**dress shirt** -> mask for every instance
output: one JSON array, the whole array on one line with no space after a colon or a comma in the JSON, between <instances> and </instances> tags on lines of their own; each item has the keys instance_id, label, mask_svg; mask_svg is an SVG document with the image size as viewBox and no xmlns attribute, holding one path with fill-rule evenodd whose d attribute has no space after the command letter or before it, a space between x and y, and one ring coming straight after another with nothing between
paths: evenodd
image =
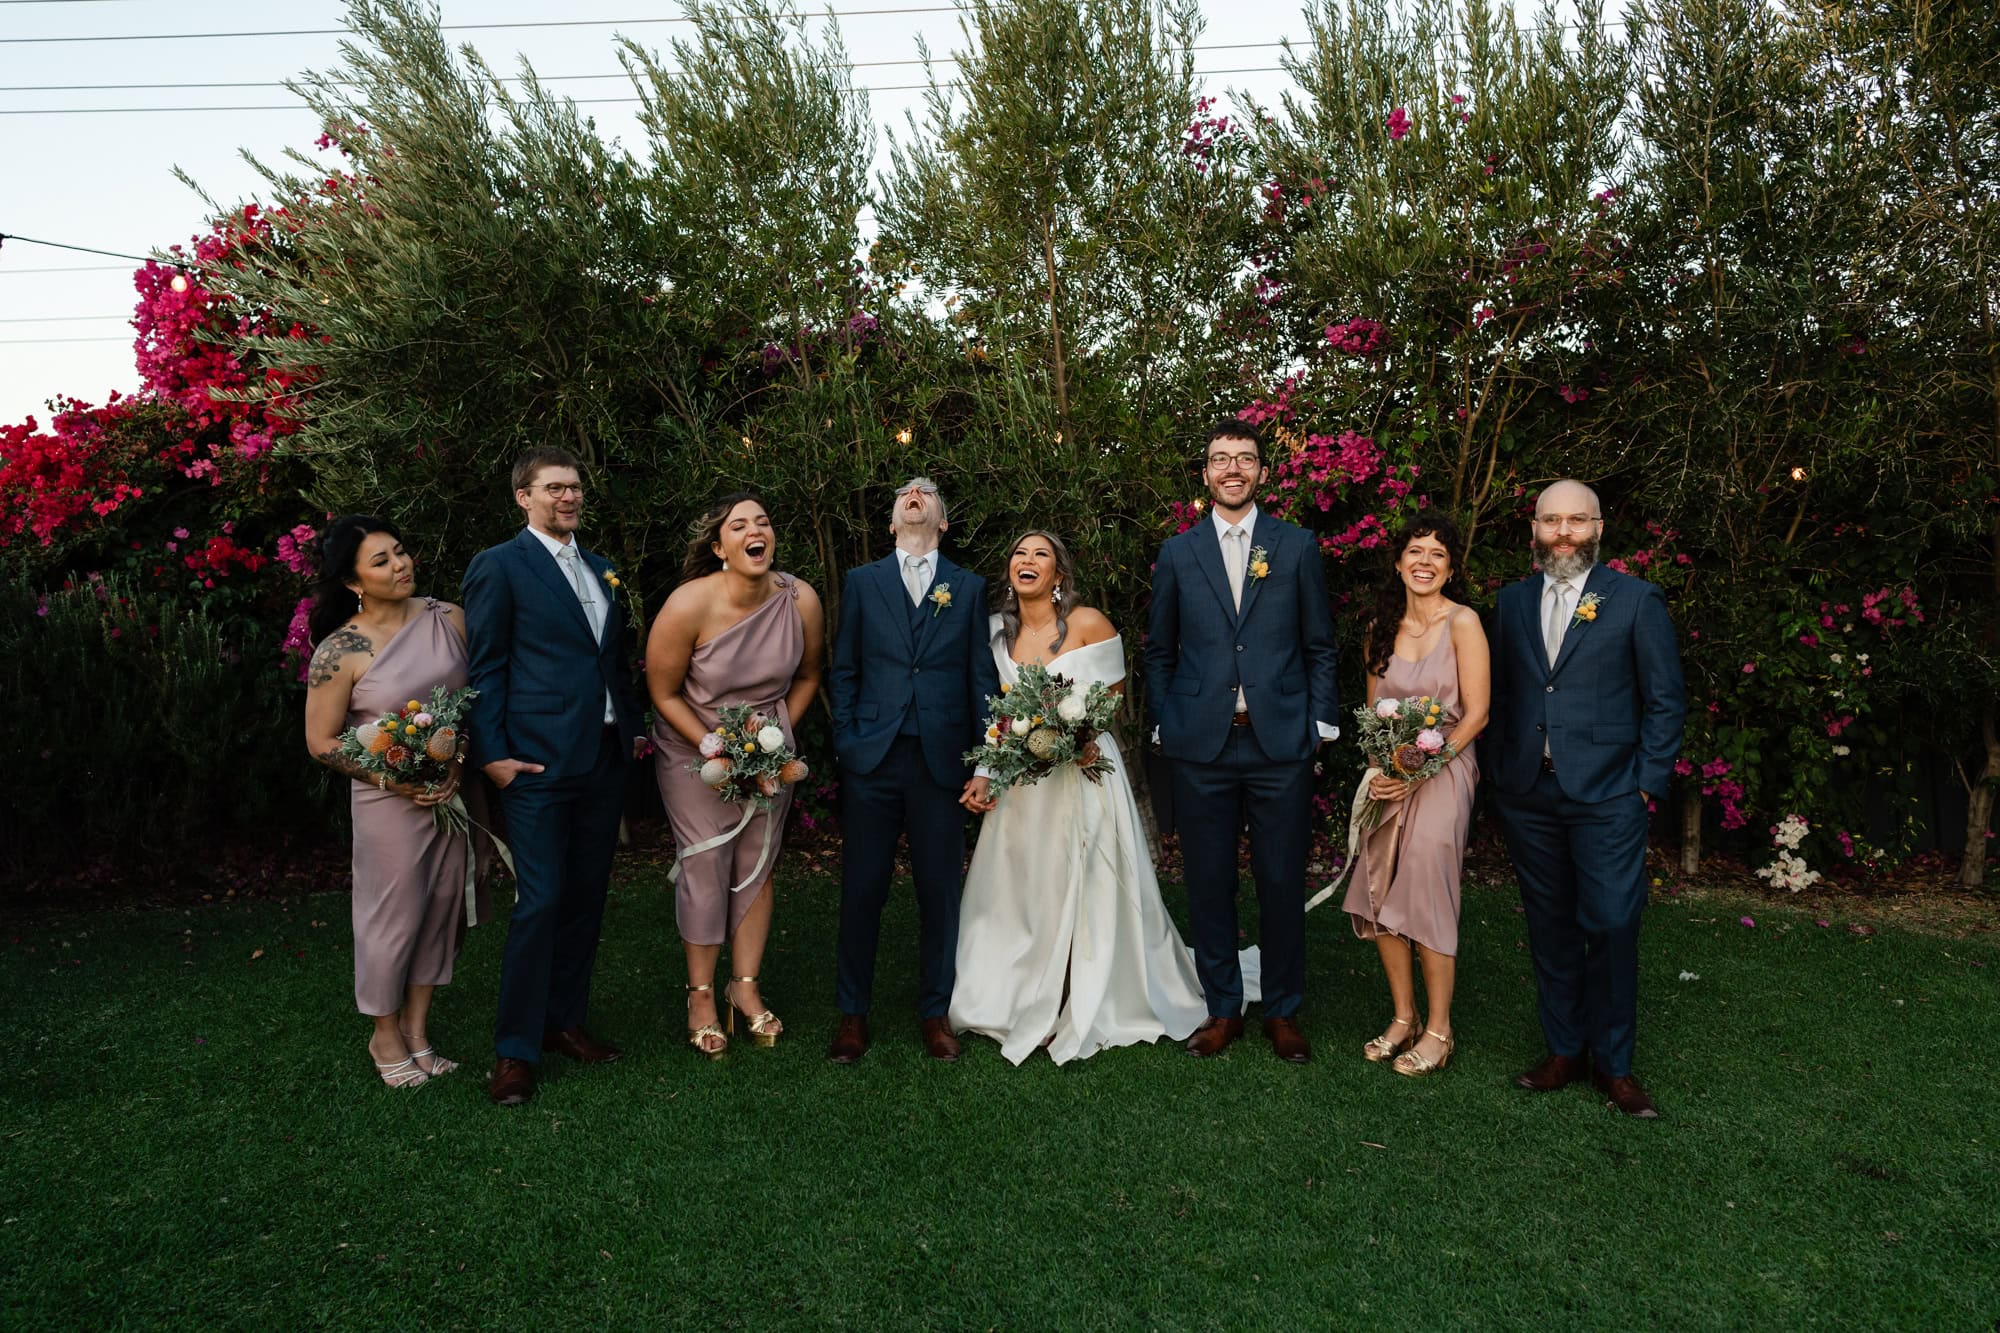
<instances>
[{"instance_id":1,"label":"dress shirt","mask_svg":"<svg viewBox=\"0 0 2000 1333\"><path fill-rule=\"evenodd\" d=\"M923 596L927 596L933 585L937 575L939 552L934 546L929 552L919 553L899 545L896 549L899 581L903 576L903 571L907 569L909 560L914 558L920 561L920 594L916 601L921 601Z\"/></svg>"}]
</instances>

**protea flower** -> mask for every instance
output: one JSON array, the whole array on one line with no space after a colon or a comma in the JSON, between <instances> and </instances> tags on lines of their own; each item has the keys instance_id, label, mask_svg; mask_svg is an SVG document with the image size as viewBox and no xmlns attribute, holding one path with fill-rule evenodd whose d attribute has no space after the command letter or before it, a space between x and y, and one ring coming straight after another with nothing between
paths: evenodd
<instances>
[{"instance_id":1,"label":"protea flower","mask_svg":"<svg viewBox=\"0 0 2000 1333\"><path fill-rule=\"evenodd\" d=\"M777 795L780 789L780 783L778 778L769 774L759 775L757 781L758 789L763 796L770 797Z\"/></svg>"},{"instance_id":2,"label":"protea flower","mask_svg":"<svg viewBox=\"0 0 2000 1333\"><path fill-rule=\"evenodd\" d=\"M778 775L780 780L786 784L795 784L808 776L810 771L804 760L794 757L786 762L782 767Z\"/></svg>"},{"instance_id":3,"label":"protea flower","mask_svg":"<svg viewBox=\"0 0 2000 1333\"><path fill-rule=\"evenodd\" d=\"M712 787L719 787L726 783L733 769L731 761L724 757L719 756L708 759L702 766L698 775L704 783Z\"/></svg>"},{"instance_id":4,"label":"protea flower","mask_svg":"<svg viewBox=\"0 0 2000 1333\"><path fill-rule=\"evenodd\" d=\"M1037 759L1046 760L1053 758L1062 741L1062 736L1056 729L1042 725L1029 732L1025 746Z\"/></svg>"},{"instance_id":5,"label":"protea flower","mask_svg":"<svg viewBox=\"0 0 2000 1333\"><path fill-rule=\"evenodd\" d=\"M393 768L403 768L410 762L411 752L408 747L400 744L391 744L387 750L385 756L386 762Z\"/></svg>"},{"instance_id":6,"label":"protea flower","mask_svg":"<svg viewBox=\"0 0 2000 1333\"><path fill-rule=\"evenodd\" d=\"M425 747L425 751L429 758L440 763L448 762L456 755L458 739L456 729L450 726L444 726L432 733Z\"/></svg>"},{"instance_id":7,"label":"protea flower","mask_svg":"<svg viewBox=\"0 0 2000 1333\"><path fill-rule=\"evenodd\" d=\"M395 745L394 735L386 728L372 727L373 734L363 738L365 746L370 753L383 754ZM357 736L361 736L361 731L357 730Z\"/></svg>"}]
</instances>

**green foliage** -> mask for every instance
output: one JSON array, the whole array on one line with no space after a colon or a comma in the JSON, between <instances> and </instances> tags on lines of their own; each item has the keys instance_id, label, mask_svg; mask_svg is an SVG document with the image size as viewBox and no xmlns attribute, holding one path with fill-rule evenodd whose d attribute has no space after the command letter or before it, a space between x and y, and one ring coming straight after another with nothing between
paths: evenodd
<instances>
[{"instance_id":1,"label":"green foliage","mask_svg":"<svg viewBox=\"0 0 2000 1333\"><path fill-rule=\"evenodd\" d=\"M0 868L10 878L40 870L77 871L105 864L137 867L162 860L211 861L218 846L243 835L323 825L335 816L329 784L306 758L299 722L302 691L265 666L278 651L255 627L173 594L144 591L135 581L115 575L39 596L18 583L0 592L0 687L12 700L37 701L24 720L0 733Z\"/></svg>"}]
</instances>

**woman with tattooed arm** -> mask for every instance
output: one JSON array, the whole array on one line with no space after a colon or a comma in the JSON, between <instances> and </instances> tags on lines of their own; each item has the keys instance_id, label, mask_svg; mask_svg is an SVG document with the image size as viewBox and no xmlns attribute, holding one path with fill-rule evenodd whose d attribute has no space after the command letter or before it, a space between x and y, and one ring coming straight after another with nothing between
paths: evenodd
<instances>
[{"instance_id":1,"label":"woman with tattooed arm","mask_svg":"<svg viewBox=\"0 0 2000 1333\"><path fill-rule=\"evenodd\" d=\"M356 1005L374 1024L368 1051L382 1081L390 1087L414 1087L457 1066L432 1050L426 1028L434 989L450 981L459 943L469 839L437 828L430 808L450 799L459 786L463 757L435 789L365 773L343 756L338 738L345 729L399 710L408 700L427 700L435 686L457 689L468 682L463 612L456 605L415 596L414 561L393 524L367 516L345 516L328 525L309 625L315 648L309 667L304 737L315 759L350 778L353 833L353 915Z\"/></svg>"}]
</instances>

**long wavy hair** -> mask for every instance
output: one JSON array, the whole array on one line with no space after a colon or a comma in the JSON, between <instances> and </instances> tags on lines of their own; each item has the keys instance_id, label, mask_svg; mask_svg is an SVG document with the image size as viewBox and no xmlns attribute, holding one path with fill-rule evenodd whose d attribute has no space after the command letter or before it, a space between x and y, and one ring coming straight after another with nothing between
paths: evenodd
<instances>
[{"instance_id":1,"label":"long wavy hair","mask_svg":"<svg viewBox=\"0 0 2000 1333\"><path fill-rule=\"evenodd\" d=\"M754 502L769 515L770 508L756 492L738 491L720 497L694 521L690 528L690 536L678 583L683 583L722 570L723 562L710 548L719 542L723 526L735 507L745 502Z\"/></svg>"},{"instance_id":2,"label":"long wavy hair","mask_svg":"<svg viewBox=\"0 0 2000 1333\"><path fill-rule=\"evenodd\" d=\"M356 577L356 564L361 544L371 535L383 533L406 545L399 529L388 521L370 515L347 515L334 520L323 534L318 573L312 589L312 607L308 614L308 633L315 646L357 613L357 594L346 585Z\"/></svg>"},{"instance_id":3,"label":"long wavy hair","mask_svg":"<svg viewBox=\"0 0 2000 1333\"><path fill-rule=\"evenodd\" d=\"M1464 574L1465 539L1455 522L1442 511L1430 508L1407 522L1398 533L1390 549L1390 561L1379 582L1365 633L1365 660L1368 673L1378 677L1386 673L1407 603L1407 593L1396 565L1412 541L1421 537L1433 537L1445 547L1451 568L1440 591L1449 600L1462 604L1469 600Z\"/></svg>"},{"instance_id":4,"label":"long wavy hair","mask_svg":"<svg viewBox=\"0 0 2000 1333\"><path fill-rule=\"evenodd\" d=\"M1042 529L1032 529L1022 532L1007 549L1009 567L1013 553L1024 542L1037 536L1049 542L1055 561L1058 597L1053 600L1056 619L1056 636L1050 647L1051 656L1060 652L1067 635L1067 622L1070 609L1079 604L1074 561L1064 542L1053 533ZM1012 585L1010 570L1001 580L1001 588L995 597L995 608L1002 619L1006 640L1011 651L1022 629L1017 595Z\"/></svg>"}]
</instances>

